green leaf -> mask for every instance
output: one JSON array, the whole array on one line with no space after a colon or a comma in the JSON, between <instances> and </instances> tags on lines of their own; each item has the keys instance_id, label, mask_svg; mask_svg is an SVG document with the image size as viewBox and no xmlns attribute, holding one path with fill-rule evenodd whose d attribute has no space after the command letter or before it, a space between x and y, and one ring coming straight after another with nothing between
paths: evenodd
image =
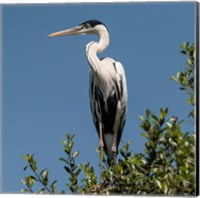
<instances>
[{"instance_id":1,"label":"green leaf","mask_svg":"<svg viewBox=\"0 0 200 198\"><path fill-rule=\"evenodd\" d=\"M38 180L33 176L31 174L30 178L34 180Z\"/></svg>"},{"instance_id":2,"label":"green leaf","mask_svg":"<svg viewBox=\"0 0 200 198\"><path fill-rule=\"evenodd\" d=\"M24 167L23 170L26 171L26 169L30 166L28 165Z\"/></svg>"},{"instance_id":3,"label":"green leaf","mask_svg":"<svg viewBox=\"0 0 200 198\"><path fill-rule=\"evenodd\" d=\"M26 185L26 181L22 179L21 178L21 183L24 185Z\"/></svg>"},{"instance_id":4,"label":"green leaf","mask_svg":"<svg viewBox=\"0 0 200 198\"><path fill-rule=\"evenodd\" d=\"M168 108L165 108L164 111L161 107L160 112L160 121L159 122L161 126L164 122L166 116L168 112Z\"/></svg>"},{"instance_id":5,"label":"green leaf","mask_svg":"<svg viewBox=\"0 0 200 198\"><path fill-rule=\"evenodd\" d=\"M66 140L61 140L61 142L64 146L65 145L67 144Z\"/></svg>"},{"instance_id":6,"label":"green leaf","mask_svg":"<svg viewBox=\"0 0 200 198\"><path fill-rule=\"evenodd\" d=\"M27 176L26 179L26 184L27 184L31 187L34 185L35 181L32 177L31 179L31 176Z\"/></svg>"},{"instance_id":7,"label":"green leaf","mask_svg":"<svg viewBox=\"0 0 200 198\"><path fill-rule=\"evenodd\" d=\"M70 139L71 138L71 134L69 133L67 133L66 136L67 139Z\"/></svg>"},{"instance_id":8,"label":"green leaf","mask_svg":"<svg viewBox=\"0 0 200 198\"><path fill-rule=\"evenodd\" d=\"M67 146L65 146L65 151L67 155L68 153L68 156L71 152L71 148Z\"/></svg>"},{"instance_id":9,"label":"green leaf","mask_svg":"<svg viewBox=\"0 0 200 198\"><path fill-rule=\"evenodd\" d=\"M83 164L79 164L79 165L82 170L84 170L84 165Z\"/></svg>"},{"instance_id":10,"label":"green leaf","mask_svg":"<svg viewBox=\"0 0 200 198\"><path fill-rule=\"evenodd\" d=\"M37 170L37 165L36 167L37 162L33 159L33 154L29 163L30 163L31 170L32 169L35 173Z\"/></svg>"},{"instance_id":11,"label":"green leaf","mask_svg":"<svg viewBox=\"0 0 200 198\"><path fill-rule=\"evenodd\" d=\"M55 180L51 183L50 187L52 192L55 193L56 191L56 186L57 180Z\"/></svg>"},{"instance_id":12,"label":"green leaf","mask_svg":"<svg viewBox=\"0 0 200 198\"><path fill-rule=\"evenodd\" d=\"M180 50L180 51L182 54L186 54L188 53L184 50Z\"/></svg>"},{"instance_id":13,"label":"green leaf","mask_svg":"<svg viewBox=\"0 0 200 198\"><path fill-rule=\"evenodd\" d=\"M77 151L75 151L72 156L72 158L76 158L79 154L79 152Z\"/></svg>"},{"instance_id":14,"label":"green leaf","mask_svg":"<svg viewBox=\"0 0 200 198\"><path fill-rule=\"evenodd\" d=\"M42 181L45 186L48 184L48 173L47 169L43 169L45 170L42 170L40 174L42 178Z\"/></svg>"},{"instance_id":15,"label":"green leaf","mask_svg":"<svg viewBox=\"0 0 200 198\"><path fill-rule=\"evenodd\" d=\"M174 76L170 76L169 79L172 80L177 81L177 78Z\"/></svg>"},{"instance_id":16,"label":"green leaf","mask_svg":"<svg viewBox=\"0 0 200 198\"><path fill-rule=\"evenodd\" d=\"M65 169L67 173L71 174L71 172L70 168L69 168L66 166L64 166L64 170Z\"/></svg>"},{"instance_id":17,"label":"green leaf","mask_svg":"<svg viewBox=\"0 0 200 198\"><path fill-rule=\"evenodd\" d=\"M160 181L156 179L155 180L155 181L159 188L162 189L162 186Z\"/></svg>"},{"instance_id":18,"label":"green leaf","mask_svg":"<svg viewBox=\"0 0 200 198\"><path fill-rule=\"evenodd\" d=\"M192 110L188 115L188 117L193 117L194 119L194 111Z\"/></svg>"},{"instance_id":19,"label":"green leaf","mask_svg":"<svg viewBox=\"0 0 200 198\"><path fill-rule=\"evenodd\" d=\"M149 137L148 133L143 133L140 135L146 138L149 139Z\"/></svg>"},{"instance_id":20,"label":"green leaf","mask_svg":"<svg viewBox=\"0 0 200 198\"><path fill-rule=\"evenodd\" d=\"M60 156L59 160L64 162L67 163L67 160L61 157Z\"/></svg>"},{"instance_id":21,"label":"green leaf","mask_svg":"<svg viewBox=\"0 0 200 198\"><path fill-rule=\"evenodd\" d=\"M143 117L144 116L139 115L139 118L143 121L147 120Z\"/></svg>"},{"instance_id":22,"label":"green leaf","mask_svg":"<svg viewBox=\"0 0 200 198\"><path fill-rule=\"evenodd\" d=\"M47 173L47 169L46 168L42 170L39 175L40 176L44 177Z\"/></svg>"},{"instance_id":23,"label":"green leaf","mask_svg":"<svg viewBox=\"0 0 200 198\"><path fill-rule=\"evenodd\" d=\"M31 162L32 158L30 154L26 154L24 157L25 160L29 162L30 160Z\"/></svg>"},{"instance_id":24,"label":"green leaf","mask_svg":"<svg viewBox=\"0 0 200 198\"><path fill-rule=\"evenodd\" d=\"M153 121L155 124L159 124L159 120L153 113L151 116Z\"/></svg>"},{"instance_id":25,"label":"green leaf","mask_svg":"<svg viewBox=\"0 0 200 198\"><path fill-rule=\"evenodd\" d=\"M180 47L180 48L187 49L189 46L189 42L183 42L181 46Z\"/></svg>"},{"instance_id":26,"label":"green leaf","mask_svg":"<svg viewBox=\"0 0 200 198\"><path fill-rule=\"evenodd\" d=\"M44 194L45 192L45 188L43 188L39 190L38 193L40 194Z\"/></svg>"},{"instance_id":27,"label":"green leaf","mask_svg":"<svg viewBox=\"0 0 200 198\"><path fill-rule=\"evenodd\" d=\"M74 143L75 142L70 141L69 145L67 146L71 149L73 147Z\"/></svg>"},{"instance_id":28,"label":"green leaf","mask_svg":"<svg viewBox=\"0 0 200 198\"><path fill-rule=\"evenodd\" d=\"M188 65L192 66L193 65L191 60L189 59L186 60L186 61Z\"/></svg>"},{"instance_id":29,"label":"green leaf","mask_svg":"<svg viewBox=\"0 0 200 198\"><path fill-rule=\"evenodd\" d=\"M149 116L151 113L152 112L148 109L146 109L146 117L150 117Z\"/></svg>"},{"instance_id":30,"label":"green leaf","mask_svg":"<svg viewBox=\"0 0 200 198\"><path fill-rule=\"evenodd\" d=\"M142 123L141 127L146 131L150 131L149 130L151 126L151 123L147 120L146 120Z\"/></svg>"},{"instance_id":31,"label":"green leaf","mask_svg":"<svg viewBox=\"0 0 200 198\"><path fill-rule=\"evenodd\" d=\"M77 172L75 172L76 177L78 177L81 172L81 169L78 169Z\"/></svg>"},{"instance_id":32,"label":"green leaf","mask_svg":"<svg viewBox=\"0 0 200 198\"><path fill-rule=\"evenodd\" d=\"M24 193L29 192L30 194L30 190L27 188L21 189L21 192Z\"/></svg>"}]
</instances>

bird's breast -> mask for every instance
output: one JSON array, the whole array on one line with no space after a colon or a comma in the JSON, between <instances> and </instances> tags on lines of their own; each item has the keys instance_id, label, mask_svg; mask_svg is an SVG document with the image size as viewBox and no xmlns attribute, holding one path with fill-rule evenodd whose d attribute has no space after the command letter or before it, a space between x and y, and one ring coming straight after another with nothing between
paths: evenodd
<instances>
[{"instance_id":1,"label":"bird's breast","mask_svg":"<svg viewBox=\"0 0 200 198\"><path fill-rule=\"evenodd\" d=\"M106 99L113 93L114 89L114 84L112 79L111 81L111 77L107 76L106 75L106 74L102 75L97 75L96 79L96 83L100 89L102 93L103 94L105 99Z\"/></svg>"},{"instance_id":2,"label":"bird's breast","mask_svg":"<svg viewBox=\"0 0 200 198\"><path fill-rule=\"evenodd\" d=\"M116 84L118 84L118 75L114 66L115 61L111 58L107 57L102 59L96 64L96 68L98 69L94 70L92 68L91 72L92 72L95 79L96 84L100 89L105 99L106 99L110 96L113 95L116 90Z\"/></svg>"}]
</instances>

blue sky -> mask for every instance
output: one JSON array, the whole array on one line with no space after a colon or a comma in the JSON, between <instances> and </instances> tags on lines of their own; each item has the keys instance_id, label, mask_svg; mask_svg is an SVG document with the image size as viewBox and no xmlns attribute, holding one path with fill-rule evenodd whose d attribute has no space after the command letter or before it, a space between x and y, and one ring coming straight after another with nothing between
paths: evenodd
<instances>
[{"instance_id":1,"label":"blue sky","mask_svg":"<svg viewBox=\"0 0 200 198\"><path fill-rule=\"evenodd\" d=\"M110 35L110 45L106 51L98 56L100 57L109 56L121 62L124 66L127 78L129 98L127 120L122 139L125 142L132 140L132 148L134 152L143 152L145 139L141 135L139 115L144 115L146 108L151 109L154 113L158 113L161 107L169 107L169 116L175 115L182 119L186 119L190 108L186 103L186 94L178 89L177 85L173 81L169 80L169 76L174 75L186 65L184 56L180 54L178 46L185 41L194 42L195 12L195 3L152 3L100 4L20 5L3 5L3 71L3 165L3 192L19 192L23 187L20 181L25 175L23 168L26 164L22 157L26 153L34 153L38 163L39 169L48 168L50 175L50 179L58 179L58 190L66 189L64 184L67 180L67 176L58 158L64 155L63 147L60 142L68 131L75 134L75 149L81 152L77 162L85 163L89 161L94 167L97 175L99 175L99 160L96 150L98 143L98 137L93 125L90 111L88 94L89 68L85 55L85 45L93 39L98 40L95 36L83 36L48 38L47 34L74 26L90 19L96 19L105 23L109 29ZM183 131L192 130L193 124L188 120L183 127Z\"/></svg>"}]
</instances>

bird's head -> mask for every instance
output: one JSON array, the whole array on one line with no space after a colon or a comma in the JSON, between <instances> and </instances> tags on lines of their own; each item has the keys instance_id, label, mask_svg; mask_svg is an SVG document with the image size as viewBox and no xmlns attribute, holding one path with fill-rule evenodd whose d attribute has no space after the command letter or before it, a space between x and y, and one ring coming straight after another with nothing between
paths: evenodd
<instances>
[{"instance_id":1,"label":"bird's head","mask_svg":"<svg viewBox=\"0 0 200 198\"><path fill-rule=\"evenodd\" d=\"M107 27L101 22L96 20L90 20L85 22L84 22L79 25L72 28L71 28L64 30L53 33L48 35L50 37L62 36L69 35L81 35L94 34L99 35L103 32L108 31Z\"/></svg>"}]
</instances>

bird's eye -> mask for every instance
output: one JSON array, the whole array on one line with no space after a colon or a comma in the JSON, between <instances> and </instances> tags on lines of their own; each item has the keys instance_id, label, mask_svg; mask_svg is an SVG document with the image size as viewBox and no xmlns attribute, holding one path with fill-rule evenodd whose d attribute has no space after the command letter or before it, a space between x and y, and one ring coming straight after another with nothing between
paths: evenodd
<instances>
[{"instance_id":1,"label":"bird's eye","mask_svg":"<svg viewBox=\"0 0 200 198\"><path fill-rule=\"evenodd\" d=\"M91 25L88 23L86 23L85 26L86 29L91 28Z\"/></svg>"}]
</instances>

